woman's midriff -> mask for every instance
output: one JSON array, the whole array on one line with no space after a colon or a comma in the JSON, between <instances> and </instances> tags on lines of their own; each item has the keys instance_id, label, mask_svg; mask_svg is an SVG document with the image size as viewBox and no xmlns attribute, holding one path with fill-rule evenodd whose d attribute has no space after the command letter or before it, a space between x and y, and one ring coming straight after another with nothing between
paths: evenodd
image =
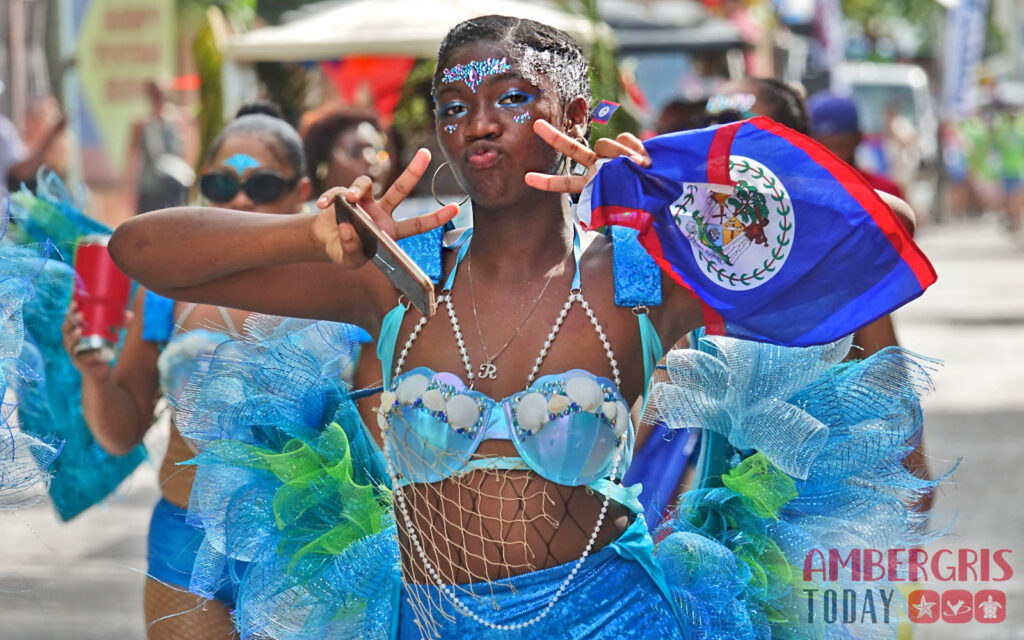
<instances>
[{"instance_id":1,"label":"woman's midriff","mask_svg":"<svg viewBox=\"0 0 1024 640\"><path fill-rule=\"evenodd\" d=\"M445 582L459 584L500 579L575 561L582 555L595 530L605 498L586 486L573 487L555 484L528 470L477 470L433 484L414 484L399 488L420 545L419 550L413 543L396 496L395 504L405 580L414 583L433 582L421 559L421 551ZM629 524L629 509L610 500L607 513L596 535L590 552L594 553L619 537Z\"/></svg>"},{"instance_id":2,"label":"woman's midriff","mask_svg":"<svg viewBox=\"0 0 1024 640\"><path fill-rule=\"evenodd\" d=\"M189 500L196 467L192 465L179 465L178 463L191 459L195 454L183 437L178 431L172 419L169 439L166 453L160 467L159 476L160 489L164 498L171 503L184 509L188 507Z\"/></svg>"}]
</instances>

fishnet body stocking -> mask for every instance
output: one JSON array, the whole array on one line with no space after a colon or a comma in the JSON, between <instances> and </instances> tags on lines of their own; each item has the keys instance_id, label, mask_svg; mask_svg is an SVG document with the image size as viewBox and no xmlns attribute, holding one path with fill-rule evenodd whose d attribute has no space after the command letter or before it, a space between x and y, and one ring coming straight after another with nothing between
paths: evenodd
<instances>
[{"instance_id":1,"label":"fishnet body stocking","mask_svg":"<svg viewBox=\"0 0 1024 640\"><path fill-rule=\"evenodd\" d=\"M604 498L587 487L572 487L555 484L530 471L508 470L477 470L433 484L409 485L401 488L410 518L428 561L449 585L499 580L523 573L547 568L578 560L592 533ZM403 518L397 514L405 580L410 583L431 583L430 578L416 549L412 543ZM595 541L595 551L620 536L628 522L628 510L613 502Z\"/></svg>"},{"instance_id":2,"label":"fishnet body stocking","mask_svg":"<svg viewBox=\"0 0 1024 640\"><path fill-rule=\"evenodd\" d=\"M238 637L235 632L230 612L227 607L217 601L205 599L182 588L164 584L152 579L147 579L144 589L144 610L147 640L232 640Z\"/></svg>"}]
</instances>

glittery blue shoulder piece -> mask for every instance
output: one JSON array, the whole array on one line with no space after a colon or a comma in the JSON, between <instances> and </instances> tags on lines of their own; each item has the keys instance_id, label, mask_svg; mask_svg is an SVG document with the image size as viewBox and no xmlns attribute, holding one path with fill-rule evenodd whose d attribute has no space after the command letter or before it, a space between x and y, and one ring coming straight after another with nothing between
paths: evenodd
<instances>
[{"instance_id":1,"label":"glittery blue shoulder piece","mask_svg":"<svg viewBox=\"0 0 1024 640\"><path fill-rule=\"evenodd\" d=\"M147 290L145 296L143 315L142 338L146 341L160 343L168 342L173 332L174 324L174 301Z\"/></svg>"},{"instance_id":2,"label":"glittery blue shoulder piece","mask_svg":"<svg viewBox=\"0 0 1024 640\"><path fill-rule=\"evenodd\" d=\"M639 242L637 230L619 226L610 226L610 235L613 242L613 269L615 288L615 304L624 307L634 307L639 305L656 306L662 303L661 271L656 263Z\"/></svg>"},{"instance_id":3,"label":"glittery blue shoulder piece","mask_svg":"<svg viewBox=\"0 0 1024 640\"><path fill-rule=\"evenodd\" d=\"M440 283L442 272L442 246L443 228L436 228L427 232L398 240L398 244L420 267L431 280L436 284Z\"/></svg>"}]
</instances>

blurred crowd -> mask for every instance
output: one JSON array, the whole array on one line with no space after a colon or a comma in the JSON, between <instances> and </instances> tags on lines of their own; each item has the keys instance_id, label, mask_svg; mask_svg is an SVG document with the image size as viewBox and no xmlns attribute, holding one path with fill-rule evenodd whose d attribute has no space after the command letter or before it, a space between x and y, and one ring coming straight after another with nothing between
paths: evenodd
<instances>
[{"instance_id":1,"label":"blurred crowd","mask_svg":"<svg viewBox=\"0 0 1024 640\"><path fill-rule=\"evenodd\" d=\"M948 192L951 212L955 219L976 217L986 212L998 212L1009 231L1019 230L1024 213L1024 110L1018 106L996 103L956 125L949 125L943 129L943 159L949 178Z\"/></svg>"},{"instance_id":2,"label":"blurred crowd","mask_svg":"<svg viewBox=\"0 0 1024 640\"><path fill-rule=\"evenodd\" d=\"M648 117L648 127L636 132L643 137L686 130L764 114L814 138L844 161L856 167L874 188L907 200L916 209L917 219L925 224L942 220L965 220L984 216L998 219L1010 232L1018 229L1024 216L1024 108L994 102L961 122L944 122L939 129L941 166L930 167L922 149L927 135L892 101L875 109L865 109L865 101L826 91L809 95L802 85L774 79L749 77L741 80L709 80L703 91L673 98ZM155 79L144 85L149 111L132 125L121 191L128 213L138 213L179 205L203 196L197 176L201 146L193 101L188 96L171 90L167 81ZM316 195L332 186L349 184L357 175L368 174L381 191L388 186L414 151L403 143L404 136L384 125L394 115L377 113L369 99L353 106L334 99L292 118L291 123L303 137L306 173ZM53 95L34 100L21 130L0 114L0 188L33 188L37 171L44 166L65 177L73 150L65 129L66 119ZM441 193L457 193L460 188L444 173L438 183ZM266 102L266 113L287 120L281 109ZM428 185L419 185L417 196L430 198ZM930 197L917 197L922 186Z\"/></svg>"}]
</instances>

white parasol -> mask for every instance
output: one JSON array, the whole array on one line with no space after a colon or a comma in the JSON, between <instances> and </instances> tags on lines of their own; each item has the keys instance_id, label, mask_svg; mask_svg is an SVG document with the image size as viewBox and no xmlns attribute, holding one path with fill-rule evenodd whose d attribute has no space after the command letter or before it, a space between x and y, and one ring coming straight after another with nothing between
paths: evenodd
<instances>
[{"instance_id":1,"label":"white parasol","mask_svg":"<svg viewBox=\"0 0 1024 640\"><path fill-rule=\"evenodd\" d=\"M441 40L450 28L465 20L487 14L500 14L532 19L565 30L585 46L596 39L597 31L588 19L546 6L515 0L354 0L279 26L266 27L233 36L229 40L226 53L228 58L237 61L305 61L333 59L349 55L403 55L428 58L435 56Z\"/></svg>"}]
</instances>

